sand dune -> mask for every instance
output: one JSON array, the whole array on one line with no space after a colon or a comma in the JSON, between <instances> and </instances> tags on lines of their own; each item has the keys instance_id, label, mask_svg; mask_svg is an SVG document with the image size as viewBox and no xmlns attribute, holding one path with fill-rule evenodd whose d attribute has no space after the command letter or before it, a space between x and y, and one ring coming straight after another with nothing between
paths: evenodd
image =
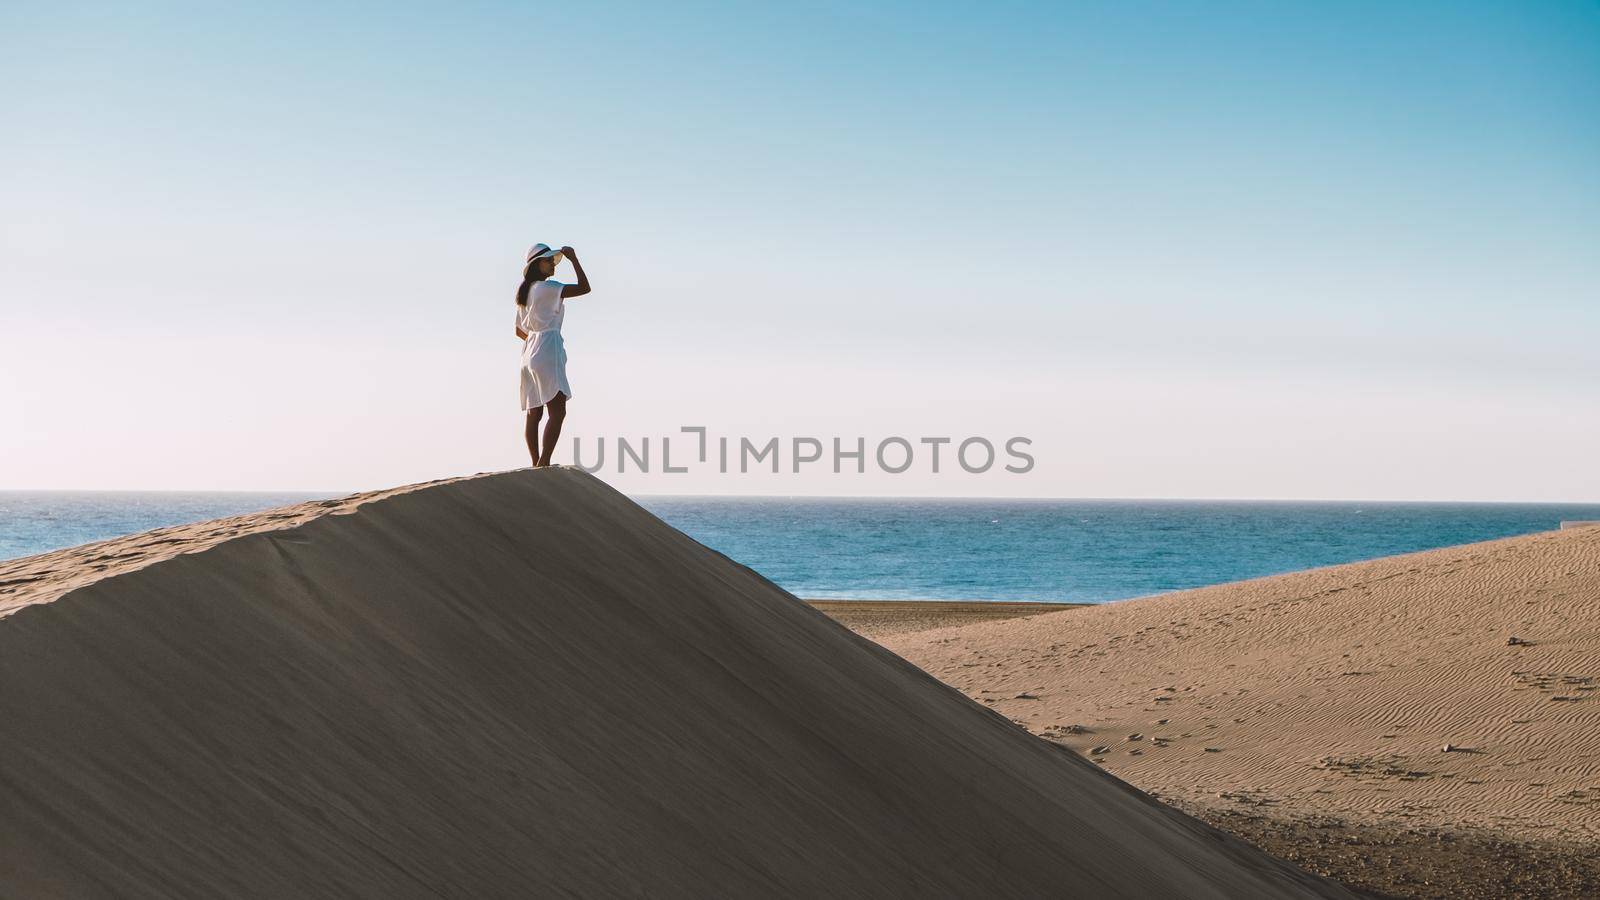
<instances>
[{"instance_id":1,"label":"sand dune","mask_svg":"<svg viewBox=\"0 0 1600 900\"><path fill-rule=\"evenodd\" d=\"M1090 755L1126 781L1171 801L1213 808L1241 807L1288 819L1327 815L1358 822L1479 830L1516 838L1595 846L1600 840L1600 528L1575 528L1268 578L1029 618L885 637L885 644L940 678L1050 739Z\"/></svg>"},{"instance_id":2,"label":"sand dune","mask_svg":"<svg viewBox=\"0 0 1600 900\"><path fill-rule=\"evenodd\" d=\"M573 469L507 473L141 535L0 566L0 849L0 895L25 897L588 896L950 896L1237 897L1352 896L1132 790L1077 755L1037 739L657 520L595 479Z\"/></svg>"}]
</instances>

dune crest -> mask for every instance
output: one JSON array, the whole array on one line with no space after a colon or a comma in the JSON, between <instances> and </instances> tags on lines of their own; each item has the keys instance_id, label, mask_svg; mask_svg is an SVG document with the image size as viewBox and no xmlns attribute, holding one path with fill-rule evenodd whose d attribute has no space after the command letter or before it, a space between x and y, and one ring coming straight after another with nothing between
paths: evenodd
<instances>
[{"instance_id":1,"label":"dune crest","mask_svg":"<svg viewBox=\"0 0 1600 900\"><path fill-rule=\"evenodd\" d=\"M147 535L20 561L0 571L9 611L0 633L0 894L32 897L301 896L844 896L1347 897L1353 895L1148 798L1072 754L1033 737L653 517L596 479L569 468L499 474Z\"/></svg>"}]
</instances>

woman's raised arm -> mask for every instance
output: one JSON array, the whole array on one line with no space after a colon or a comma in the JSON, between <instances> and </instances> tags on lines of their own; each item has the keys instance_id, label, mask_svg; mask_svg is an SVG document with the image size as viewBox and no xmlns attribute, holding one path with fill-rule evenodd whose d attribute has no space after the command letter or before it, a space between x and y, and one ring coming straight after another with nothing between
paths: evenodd
<instances>
[{"instance_id":1,"label":"woman's raised arm","mask_svg":"<svg viewBox=\"0 0 1600 900\"><path fill-rule=\"evenodd\" d=\"M562 285L562 298L566 299L581 296L590 292L591 288L586 274L572 247L564 246L560 251L571 263L575 271L578 280L576 284Z\"/></svg>"}]
</instances>

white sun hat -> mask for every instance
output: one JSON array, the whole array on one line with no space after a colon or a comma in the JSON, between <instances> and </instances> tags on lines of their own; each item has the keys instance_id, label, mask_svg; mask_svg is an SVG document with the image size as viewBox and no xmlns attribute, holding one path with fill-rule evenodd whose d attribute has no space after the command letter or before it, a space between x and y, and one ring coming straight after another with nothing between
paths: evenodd
<instances>
[{"instance_id":1,"label":"white sun hat","mask_svg":"<svg viewBox=\"0 0 1600 900\"><path fill-rule=\"evenodd\" d=\"M527 254L525 264L530 264L537 259L548 257L552 260L552 265L558 265L563 258L563 254L544 243L537 243L530 248Z\"/></svg>"}]
</instances>

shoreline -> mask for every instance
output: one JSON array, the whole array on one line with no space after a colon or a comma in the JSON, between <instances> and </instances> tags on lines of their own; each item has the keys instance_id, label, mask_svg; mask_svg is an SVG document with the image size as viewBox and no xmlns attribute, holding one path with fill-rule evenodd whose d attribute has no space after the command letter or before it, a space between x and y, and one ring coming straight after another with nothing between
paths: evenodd
<instances>
[{"instance_id":1,"label":"shoreline","mask_svg":"<svg viewBox=\"0 0 1600 900\"><path fill-rule=\"evenodd\" d=\"M874 600L828 599L805 599L805 603L859 634L872 639L986 622L1009 620L1051 614L1098 604L1033 602L1029 601Z\"/></svg>"}]
</instances>

